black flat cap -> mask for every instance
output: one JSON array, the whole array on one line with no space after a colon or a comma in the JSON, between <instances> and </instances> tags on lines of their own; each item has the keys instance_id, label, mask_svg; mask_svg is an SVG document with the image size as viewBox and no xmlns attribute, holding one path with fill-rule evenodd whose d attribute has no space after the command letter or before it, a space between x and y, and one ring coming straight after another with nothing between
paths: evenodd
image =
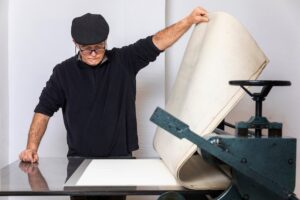
<instances>
[{"instance_id":1,"label":"black flat cap","mask_svg":"<svg viewBox=\"0 0 300 200\"><path fill-rule=\"evenodd\" d=\"M109 26L108 24L102 15L98 14L92 14L88 13L84 15L73 19L71 29L71 34L75 42L79 44L85 45L96 44L102 42L107 39L109 31Z\"/></svg>"}]
</instances>

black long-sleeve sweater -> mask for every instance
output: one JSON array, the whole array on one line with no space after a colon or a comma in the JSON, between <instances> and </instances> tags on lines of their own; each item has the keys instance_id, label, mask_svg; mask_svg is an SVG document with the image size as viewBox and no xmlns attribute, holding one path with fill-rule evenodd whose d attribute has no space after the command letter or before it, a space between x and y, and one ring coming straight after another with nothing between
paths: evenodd
<instances>
[{"instance_id":1,"label":"black long-sleeve sweater","mask_svg":"<svg viewBox=\"0 0 300 200\"><path fill-rule=\"evenodd\" d=\"M34 111L40 113L51 116L61 107L67 133L67 142L69 147L68 156L99 157L127 155L138 148L138 143L135 104L136 92L136 75L138 71L156 59L160 52L158 48L153 44L151 35L148 38L142 39L131 45L106 51L107 60L97 66L92 67L79 60L77 55L66 60L55 67L51 76L43 90L40 96L40 100Z\"/></svg>"}]
</instances>

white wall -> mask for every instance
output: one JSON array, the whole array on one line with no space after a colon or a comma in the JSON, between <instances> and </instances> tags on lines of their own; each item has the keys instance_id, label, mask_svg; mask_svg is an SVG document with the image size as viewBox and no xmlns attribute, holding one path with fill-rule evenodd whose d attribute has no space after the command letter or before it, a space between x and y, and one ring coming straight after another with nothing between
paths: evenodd
<instances>
[{"instance_id":1,"label":"white wall","mask_svg":"<svg viewBox=\"0 0 300 200\"><path fill-rule=\"evenodd\" d=\"M299 110L299 91L300 60L298 55L300 51L300 28L299 24L300 14L300 0L267 0L263 1L255 0L240 1L236 0L221 1L217 0L204 0L200 2L192 0L165 0L143 1L135 0L127 1L123 0L101 1L93 0L87 1L81 0L49 1L27 0L10 0L9 5L9 68L10 126L9 161L17 160L17 155L26 145L27 132L38 97L55 64L73 55L74 51L70 36L70 24L73 17L89 12L102 13L107 19L111 27L111 32L108 43L110 47L127 44L141 37L154 33L164 26L165 13L167 24L171 24L185 16L196 6L200 4L210 11L225 11L233 15L247 27L271 61L260 78L265 79L292 80L292 87L274 88L264 104L264 113L271 120L284 122L284 135L300 138L297 134L297 122ZM138 80L137 113L139 120L140 141L141 151L136 154L140 156L155 156L152 147L152 138L155 128L148 120L154 108L158 105L162 105L164 97L164 56L160 56L158 60L140 73ZM64 157L67 150L65 142L65 132L60 111L51 120L47 133L41 145L40 156L55 156ZM168 95L175 79L190 32L188 32L185 36L166 52L166 95ZM239 120L247 120L254 111L254 105L246 96L242 101L230 114L227 119L232 122ZM0 52L0 95L1 99L0 112L5 114L4 121L2 116L0 123L6 124L8 113L5 109L8 103L6 98L2 98L5 94L6 77L1 74L6 74L5 62L5 49L4 53ZM7 1L2 0L0 6L1 43L7 41L1 34L5 35L6 25ZM2 133L9 128L2 128L0 133L1 141L0 148L4 147L2 140L7 141L7 135ZM9 152L0 152L1 160ZM298 173L297 178L300 182L299 173L299 155L298 157ZM300 196L300 187L298 183L296 190Z\"/></svg>"},{"instance_id":2,"label":"white wall","mask_svg":"<svg viewBox=\"0 0 300 200\"><path fill-rule=\"evenodd\" d=\"M284 135L295 137L300 139L299 133L298 135L300 106L299 107L300 97L299 91L300 85L300 55L300 28L299 24L300 14L300 0L266 0L262 1L256 0L249 0L245 1L231 0L224 1L214 0L204 0L200 2L192 0L166 0L167 14L167 25L188 14L192 9L200 4L209 11L225 11L236 17L241 22L242 22L257 41L270 60L269 64L259 79L290 80L293 86L289 87L273 88L264 104L263 114L267 116L270 121L276 121L283 122L284 126ZM166 97L169 94L175 79L190 32L180 40L180 41L167 51L166 64ZM242 101L228 116L227 120L231 122L246 120L254 113L254 105L252 101L249 97L245 97ZM300 152L298 147L297 166L297 181L296 192L300 196Z\"/></svg>"},{"instance_id":3,"label":"white wall","mask_svg":"<svg viewBox=\"0 0 300 200\"><path fill-rule=\"evenodd\" d=\"M20 151L24 149L26 145L28 129L31 122L34 107L36 106L41 91L49 77L54 66L58 63L74 55L74 47L70 33L71 22L73 18L89 12L94 13L101 13L107 20L110 25L110 34L108 40L108 48L117 47L134 42L143 37L153 34L164 26L164 2L157 0L145 2L146 1L133 0L129 1L123 0L113 0L109 1L99 0L83 1L85 0L66 0L62 1L58 0L47 1L31 0L11 0L10 2L9 23L9 45L10 49L9 53L10 71L9 82L10 105L9 109L10 115L10 153L9 155L10 161L16 160ZM138 88L137 103L138 127L140 134L140 142L141 150L136 155L151 156L155 154L152 147L152 140L155 128L154 124L147 123L156 105L164 106L164 57L162 54L157 60L139 73L137 82ZM63 123L61 110L51 119L46 133L40 146L39 154L43 157L65 157L67 152L66 137L66 132ZM145 15L145 9L149 13L155 13L155 15Z\"/></svg>"},{"instance_id":4,"label":"white wall","mask_svg":"<svg viewBox=\"0 0 300 200\"><path fill-rule=\"evenodd\" d=\"M1 45L0 52L0 168L4 166L4 165L8 163L8 150L9 148L7 144L9 139L8 130L8 0L1 0L0 3L0 45Z\"/></svg>"}]
</instances>

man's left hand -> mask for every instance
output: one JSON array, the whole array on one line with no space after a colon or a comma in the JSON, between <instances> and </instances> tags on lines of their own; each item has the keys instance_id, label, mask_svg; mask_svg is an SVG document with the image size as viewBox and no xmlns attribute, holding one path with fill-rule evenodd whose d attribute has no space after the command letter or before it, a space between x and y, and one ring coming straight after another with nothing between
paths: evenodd
<instances>
[{"instance_id":1,"label":"man's left hand","mask_svg":"<svg viewBox=\"0 0 300 200\"><path fill-rule=\"evenodd\" d=\"M191 14L186 17L186 18L189 22L191 24L197 24L203 22L208 22L209 20L208 16L208 12L203 8L202 7L198 7L194 9Z\"/></svg>"}]
</instances>

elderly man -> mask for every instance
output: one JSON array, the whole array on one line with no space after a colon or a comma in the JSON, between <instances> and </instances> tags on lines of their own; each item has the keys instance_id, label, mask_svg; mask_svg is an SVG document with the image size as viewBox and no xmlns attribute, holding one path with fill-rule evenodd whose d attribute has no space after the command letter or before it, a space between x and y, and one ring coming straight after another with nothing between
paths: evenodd
<instances>
[{"instance_id":1,"label":"elderly man","mask_svg":"<svg viewBox=\"0 0 300 200\"><path fill-rule=\"evenodd\" d=\"M154 35L139 40L133 44L120 48L106 49L106 42L110 28L102 15L86 14L72 20L71 34L76 47L80 51L76 55L55 66L52 74L40 96L39 102L34 111L35 113L30 127L26 149L20 153L20 160L27 162L38 162L38 148L41 140L46 130L49 119L58 109L62 108L64 122L67 132L68 156L91 157L130 156L133 151L138 149L138 145L135 108L136 84L136 76L139 70L155 60L158 55L174 43L194 24L208 21L207 10L197 6L189 15L178 22L160 31Z\"/></svg>"}]
</instances>

